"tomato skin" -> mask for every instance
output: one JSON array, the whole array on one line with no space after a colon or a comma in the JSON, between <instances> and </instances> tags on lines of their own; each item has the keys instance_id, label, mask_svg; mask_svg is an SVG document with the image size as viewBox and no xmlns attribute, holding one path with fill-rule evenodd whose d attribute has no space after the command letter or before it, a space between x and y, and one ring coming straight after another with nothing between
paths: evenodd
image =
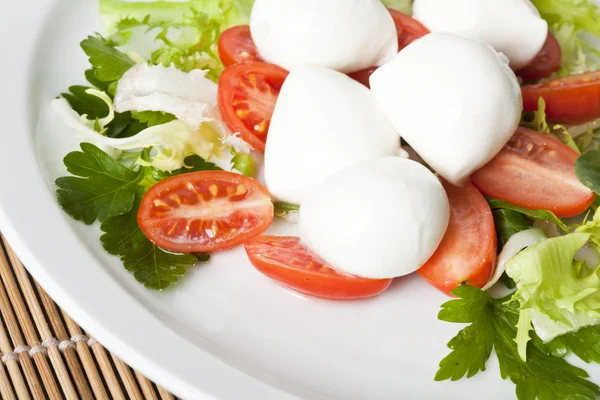
<instances>
[{"instance_id":1,"label":"tomato skin","mask_svg":"<svg viewBox=\"0 0 600 400\"><path fill-rule=\"evenodd\" d=\"M546 111L547 119L552 122L570 125L578 125L593 121L600 118L600 71L595 71L582 74L563 77L532 85L526 85L522 87L524 111L529 112L536 111L538 107L538 101L540 97L544 98L546 105Z\"/></svg>"},{"instance_id":2,"label":"tomato skin","mask_svg":"<svg viewBox=\"0 0 600 400\"><path fill-rule=\"evenodd\" d=\"M370 88L370 76L379 68L377 67L372 67L370 68L369 68L352 73L348 74L349 77L362 84L368 88Z\"/></svg>"},{"instance_id":3,"label":"tomato skin","mask_svg":"<svg viewBox=\"0 0 600 400\"><path fill-rule=\"evenodd\" d=\"M399 46L399 51L400 51L416 40L430 33L428 29L418 21L410 16L399 11L391 9L388 9L395 23L398 36Z\"/></svg>"},{"instance_id":4,"label":"tomato skin","mask_svg":"<svg viewBox=\"0 0 600 400\"><path fill-rule=\"evenodd\" d=\"M260 236L245 242L245 248L251 262L258 271L294 290L307 295L332 300L352 300L372 297L382 293L390 286L392 279L382 279L374 280L341 274L327 266L322 260L303 245L298 237Z\"/></svg>"},{"instance_id":5,"label":"tomato skin","mask_svg":"<svg viewBox=\"0 0 600 400\"><path fill-rule=\"evenodd\" d=\"M544 45L538 54L530 64L519 70L515 71L516 75L522 78L524 82L535 82L550 76L554 73L559 71L561 67L562 51L560 46L554 35L549 31L545 44Z\"/></svg>"},{"instance_id":6,"label":"tomato skin","mask_svg":"<svg viewBox=\"0 0 600 400\"><path fill-rule=\"evenodd\" d=\"M397 32L399 45L398 50L400 51L416 40L430 33L430 31L418 21L406 14L392 9L388 9L391 15L394 20ZM370 77L379 67L372 67L347 75L370 89Z\"/></svg>"},{"instance_id":7,"label":"tomato skin","mask_svg":"<svg viewBox=\"0 0 600 400\"><path fill-rule=\"evenodd\" d=\"M451 291L461 285L468 285L481 288L487 284L495 269L497 254L497 237L492 212L487 202L483 196L472 184L468 183L463 187L456 187L447 182L442 182L449 199L451 211L449 226L442 241L434 254L417 273L427 281L446 294L451 296Z\"/></svg>"},{"instance_id":8,"label":"tomato skin","mask_svg":"<svg viewBox=\"0 0 600 400\"><path fill-rule=\"evenodd\" d=\"M520 127L511 139L494 159L472 175L471 180L485 195L512 203L525 208L548 210L563 218L576 216L586 211L595 200L595 194L578 181L573 167L579 154L558 140L548 135Z\"/></svg>"},{"instance_id":9,"label":"tomato skin","mask_svg":"<svg viewBox=\"0 0 600 400\"><path fill-rule=\"evenodd\" d=\"M152 186L143 197L138 213L138 224L149 240L164 250L182 253L196 253L217 251L228 249L243 243L247 240L263 233L270 225L274 217L274 208L267 190L256 180L242 175L224 171L202 171L178 175L164 180Z\"/></svg>"},{"instance_id":10,"label":"tomato skin","mask_svg":"<svg viewBox=\"0 0 600 400\"><path fill-rule=\"evenodd\" d=\"M218 48L220 59L225 67L248 61L260 61L262 60L252 38L249 26L247 25L242 25L229 28L222 33L218 41Z\"/></svg>"},{"instance_id":11,"label":"tomato skin","mask_svg":"<svg viewBox=\"0 0 600 400\"><path fill-rule=\"evenodd\" d=\"M233 132L239 132L242 139L257 151L264 152L271 117L281 88L289 72L275 65L261 62L243 62L226 68L220 76L218 87L218 103L221 114L225 122Z\"/></svg>"}]
</instances>

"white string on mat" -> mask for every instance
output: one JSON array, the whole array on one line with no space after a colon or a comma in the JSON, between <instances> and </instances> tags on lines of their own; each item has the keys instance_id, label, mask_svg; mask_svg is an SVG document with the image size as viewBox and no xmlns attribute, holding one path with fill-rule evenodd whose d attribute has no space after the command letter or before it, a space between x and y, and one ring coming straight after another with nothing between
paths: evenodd
<instances>
[{"instance_id":1,"label":"white string on mat","mask_svg":"<svg viewBox=\"0 0 600 400\"><path fill-rule=\"evenodd\" d=\"M60 341L54 338L50 338L43 341L40 345L32 347L22 345L15 348L12 352L4 354L0 353L0 360L5 364L11 361L19 361L20 354L24 353L28 353L29 356L33 358L37 353L46 353L48 348L57 346L60 351L64 351L68 348L75 349L78 342L85 342L89 348L98 343L96 339L80 334L75 334L69 339Z\"/></svg>"}]
</instances>

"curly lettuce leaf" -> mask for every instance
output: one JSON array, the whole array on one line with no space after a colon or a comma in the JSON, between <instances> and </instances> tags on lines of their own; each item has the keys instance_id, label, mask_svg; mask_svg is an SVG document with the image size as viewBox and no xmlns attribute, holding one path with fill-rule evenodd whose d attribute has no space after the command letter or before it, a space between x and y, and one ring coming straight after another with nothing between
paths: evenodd
<instances>
[{"instance_id":1,"label":"curly lettuce leaf","mask_svg":"<svg viewBox=\"0 0 600 400\"><path fill-rule=\"evenodd\" d=\"M231 26L248 24L253 0L190 0L182 2L163 1L147 2L127 2L120 0L100 0L100 12L105 23L105 28L115 42L124 45L130 41L136 29L141 29L146 35L151 36L156 46L150 53L149 60L152 65L175 66L181 70L188 72L195 69L207 70L210 78L216 81L223 67L218 56L217 42L221 32Z\"/></svg>"},{"instance_id":2,"label":"curly lettuce leaf","mask_svg":"<svg viewBox=\"0 0 600 400\"><path fill-rule=\"evenodd\" d=\"M575 141L568 130L564 126L556 124L552 126L548 125L546 118L546 104L544 99L541 96L538 101L538 110L532 113L525 113L521 122L521 125L556 138L571 148L581 154L581 149Z\"/></svg>"},{"instance_id":3,"label":"curly lettuce leaf","mask_svg":"<svg viewBox=\"0 0 600 400\"><path fill-rule=\"evenodd\" d=\"M574 260L575 256L590 239L591 233L576 232L563 236L545 240L526 249L510 260L506 265L506 272L517 284L517 289L512 299L520 302L521 320L518 325L517 341L519 349L525 349L529 337L528 332L532 324L536 333L545 343L558 336L577 331L582 327L600 324L600 265L589 269L584 262Z\"/></svg>"},{"instance_id":4,"label":"curly lettuce leaf","mask_svg":"<svg viewBox=\"0 0 600 400\"><path fill-rule=\"evenodd\" d=\"M562 68L558 74L562 76L600 69L600 51L598 47L600 43L600 10L594 2L589 0L531 0L542 16L548 22L550 31L554 34L560 44L562 51Z\"/></svg>"}]
</instances>

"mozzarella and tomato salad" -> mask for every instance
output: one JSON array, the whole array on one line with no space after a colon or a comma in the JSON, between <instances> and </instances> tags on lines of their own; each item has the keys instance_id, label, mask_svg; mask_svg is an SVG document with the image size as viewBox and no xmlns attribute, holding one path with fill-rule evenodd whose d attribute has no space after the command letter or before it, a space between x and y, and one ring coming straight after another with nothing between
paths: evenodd
<instances>
[{"instance_id":1,"label":"mozzarella and tomato salad","mask_svg":"<svg viewBox=\"0 0 600 400\"><path fill-rule=\"evenodd\" d=\"M176 270L187 259L168 258L243 249L257 271L289 288L309 296L334 300L354 300L376 296L387 290L393 280L415 273L449 296L457 287L467 285L487 290L502 277L509 261L534 240L520 246L515 232L543 227L528 239L565 235L576 218L587 220L595 212L600 181L600 161L592 157L599 147L600 93L600 11L586 0L576 5L590 14L570 14L551 0L413 0L410 14L387 7L381 0L247 0L249 15L234 6L216 11L193 8L194 1L152 7L113 0L99 0L109 36L94 36L81 43L93 66L85 75L94 88L76 88L51 103L55 112L82 141L96 145L93 160L81 152L64 159L70 172L88 180L58 180L60 203L69 214L88 223L102 221L103 241L131 267L137 259L122 245L141 246L139 241L117 240L114 231L132 222L151 247L167 254L160 261L167 270ZM297 225L298 237L266 235L276 216ZM154 33L154 49L141 51L133 43L140 29ZM113 193L109 202L98 200Z\"/></svg>"},{"instance_id":2,"label":"mozzarella and tomato salad","mask_svg":"<svg viewBox=\"0 0 600 400\"><path fill-rule=\"evenodd\" d=\"M552 123L570 126L594 123L600 116L600 71L558 77L562 62L561 47L535 6L528 0L495 1L491 0L414 0L412 16L386 7L380 0L347 0L342 7L338 0L254 0L248 25L235 25L220 32L214 44L223 67L213 83L201 69L186 69L149 62L139 54L130 57L134 65L115 82L109 106L112 112L156 112L174 116L166 124L182 123L191 135L166 133L193 150L183 155L200 155L220 169L177 174L152 184L142 198L137 216L138 226L152 243L167 252L198 253L222 251L242 245L255 269L297 291L322 298L351 300L378 295L395 279L415 272L446 294L464 284L482 287L488 284L496 268L498 235L488 197L529 209L550 211L559 218L576 216L588 211L597 195L577 179L574 167L578 152L555 137L520 126L524 112L536 112L541 98L545 103L545 117ZM136 135L145 139L109 139L101 145L121 151L152 144L164 146L150 163L167 174L186 163L173 162L177 144L161 143L160 133L143 131ZM297 205L300 237L262 236L275 218L275 204ZM230 158L217 153L233 153L256 165L245 176ZM196 151L214 144L215 134L223 147L217 151ZM261 180L250 175L261 169ZM65 104L55 104L55 110L60 113Z\"/></svg>"}]
</instances>

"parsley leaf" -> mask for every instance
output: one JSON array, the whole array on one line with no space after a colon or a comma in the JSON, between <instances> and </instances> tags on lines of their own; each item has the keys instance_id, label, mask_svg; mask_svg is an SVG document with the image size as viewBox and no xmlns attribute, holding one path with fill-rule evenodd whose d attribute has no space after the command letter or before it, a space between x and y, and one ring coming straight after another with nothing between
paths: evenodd
<instances>
[{"instance_id":1,"label":"parsley leaf","mask_svg":"<svg viewBox=\"0 0 600 400\"><path fill-rule=\"evenodd\" d=\"M487 312L491 302L491 298L481 291L472 290L470 286L456 288L454 294L459 296L463 293L464 298L450 301L442 305L442 310L438 313L438 318L443 321L461 323L472 323L463 329L447 345L453 351L441 361L439 369L435 377L436 382L449 379L455 381L460 379L465 375L470 378L481 371L485 371L485 364L491 353L494 341L494 333L491 313Z\"/></svg>"},{"instance_id":2,"label":"parsley leaf","mask_svg":"<svg viewBox=\"0 0 600 400\"><path fill-rule=\"evenodd\" d=\"M103 38L99 35L95 36L90 36L81 42L81 46L88 57L93 69L95 77L98 81L111 83L120 79L126 71L136 64L125 54L116 49L111 43Z\"/></svg>"},{"instance_id":3,"label":"parsley leaf","mask_svg":"<svg viewBox=\"0 0 600 400\"><path fill-rule=\"evenodd\" d=\"M186 162L190 169L182 169L168 174L151 167L140 167L136 170L129 169L90 143L81 143L82 152L73 152L67 155L64 161L68 171L74 175L57 179L56 183L58 200L64 210L74 218L90 224L97 220L101 222L101 229L104 233L101 239L103 246L108 253L119 256L125 268L134 274L135 279L150 289L162 290L175 283L185 274L187 268L199 262L209 262L210 254L178 254L165 251L154 245L144 234L138 226L137 217L139 206L145 192L154 184L161 180L177 174L205 170L218 170L216 166L197 156L187 157ZM146 149L132 156L144 158L151 149Z\"/></svg>"},{"instance_id":4,"label":"parsley leaf","mask_svg":"<svg viewBox=\"0 0 600 400\"><path fill-rule=\"evenodd\" d=\"M69 88L69 93L63 93L62 95L69 103L73 109L80 115L86 114L89 119L94 119L106 117L109 111L108 107L103 100L85 92L91 88L83 86L73 86ZM133 136L138 133L147 128L149 125L134 118L131 112L115 113L115 117L106 127L106 136L113 138L123 138Z\"/></svg>"},{"instance_id":5,"label":"parsley leaf","mask_svg":"<svg viewBox=\"0 0 600 400\"><path fill-rule=\"evenodd\" d=\"M73 109L75 111L80 115L86 114L89 119L93 119L106 117L108 115L109 109L105 102L101 99L85 92L91 88L84 86L71 86L68 93L63 93L60 95L67 100Z\"/></svg>"},{"instance_id":6,"label":"parsley leaf","mask_svg":"<svg viewBox=\"0 0 600 400\"><path fill-rule=\"evenodd\" d=\"M577 332L563 335L553 340L550 345L553 349L554 352L558 352L558 354L565 354L570 351L586 363L594 362L600 364L600 326L591 326L583 328Z\"/></svg>"},{"instance_id":7,"label":"parsley leaf","mask_svg":"<svg viewBox=\"0 0 600 400\"><path fill-rule=\"evenodd\" d=\"M564 232L568 232L568 228L563 221L550 211L542 210L534 210L521 207L512 204L501 200L495 199L488 199L488 202L492 210L502 209L511 210L522 214L528 217L539 220L543 220L548 221L554 223Z\"/></svg>"},{"instance_id":8,"label":"parsley leaf","mask_svg":"<svg viewBox=\"0 0 600 400\"><path fill-rule=\"evenodd\" d=\"M185 274L187 267L191 267L198 262L198 258L191 254L177 254L164 251L153 244L144 234L138 226L137 219L139 204L144 192L138 193L135 206L126 214L108 219L100 226L104 234L101 238L103 246L108 253L120 256L125 268L134 274L135 279L149 289L162 290L175 283Z\"/></svg>"},{"instance_id":9,"label":"parsley leaf","mask_svg":"<svg viewBox=\"0 0 600 400\"><path fill-rule=\"evenodd\" d=\"M185 164L189 168L183 168L169 172L158 170L160 169L153 168L153 172L152 175L155 180L158 181L169 178L176 175L193 172L203 171L218 170L222 170L214 164L206 161L200 157L196 155L192 155L185 158Z\"/></svg>"},{"instance_id":10,"label":"parsley leaf","mask_svg":"<svg viewBox=\"0 0 600 400\"><path fill-rule=\"evenodd\" d=\"M64 162L69 172L75 176L57 178L56 183L57 188L56 192L60 205L70 216L87 224L92 224L95 220L104 221L109 218L124 214L131 210L134 203L137 185L140 179L141 174L125 167L92 144L86 143L81 143L82 152L71 152L64 158Z\"/></svg>"},{"instance_id":11,"label":"parsley leaf","mask_svg":"<svg viewBox=\"0 0 600 400\"><path fill-rule=\"evenodd\" d=\"M528 350L527 362L520 358L515 340L517 323L519 315L519 305L515 302L508 302L508 298L494 299L485 292L473 287L463 286L454 290L453 294L459 298L445 303L439 314L439 319L450 322L471 323L447 344L453 350L440 364L440 368L436 375L436 380L458 380L465 376L470 377L485 369L485 364L493 348L498 357L502 379L508 378L516 384L516 393L519 400L594 399L600 394L600 387L588 380L588 374L583 370L573 366L549 351L550 346L545 346L533 331ZM574 349L590 359L597 355L581 343L575 344L570 343L562 345L579 355ZM594 343L598 345L598 339L593 335ZM587 337L583 336L579 340L586 341Z\"/></svg>"},{"instance_id":12,"label":"parsley leaf","mask_svg":"<svg viewBox=\"0 0 600 400\"><path fill-rule=\"evenodd\" d=\"M168 113L153 111L145 111L141 112L132 112L132 116L141 123L145 124L150 127L167 123L172 121L177 118L173 115Z\"/></svg>"}]
</instances>

